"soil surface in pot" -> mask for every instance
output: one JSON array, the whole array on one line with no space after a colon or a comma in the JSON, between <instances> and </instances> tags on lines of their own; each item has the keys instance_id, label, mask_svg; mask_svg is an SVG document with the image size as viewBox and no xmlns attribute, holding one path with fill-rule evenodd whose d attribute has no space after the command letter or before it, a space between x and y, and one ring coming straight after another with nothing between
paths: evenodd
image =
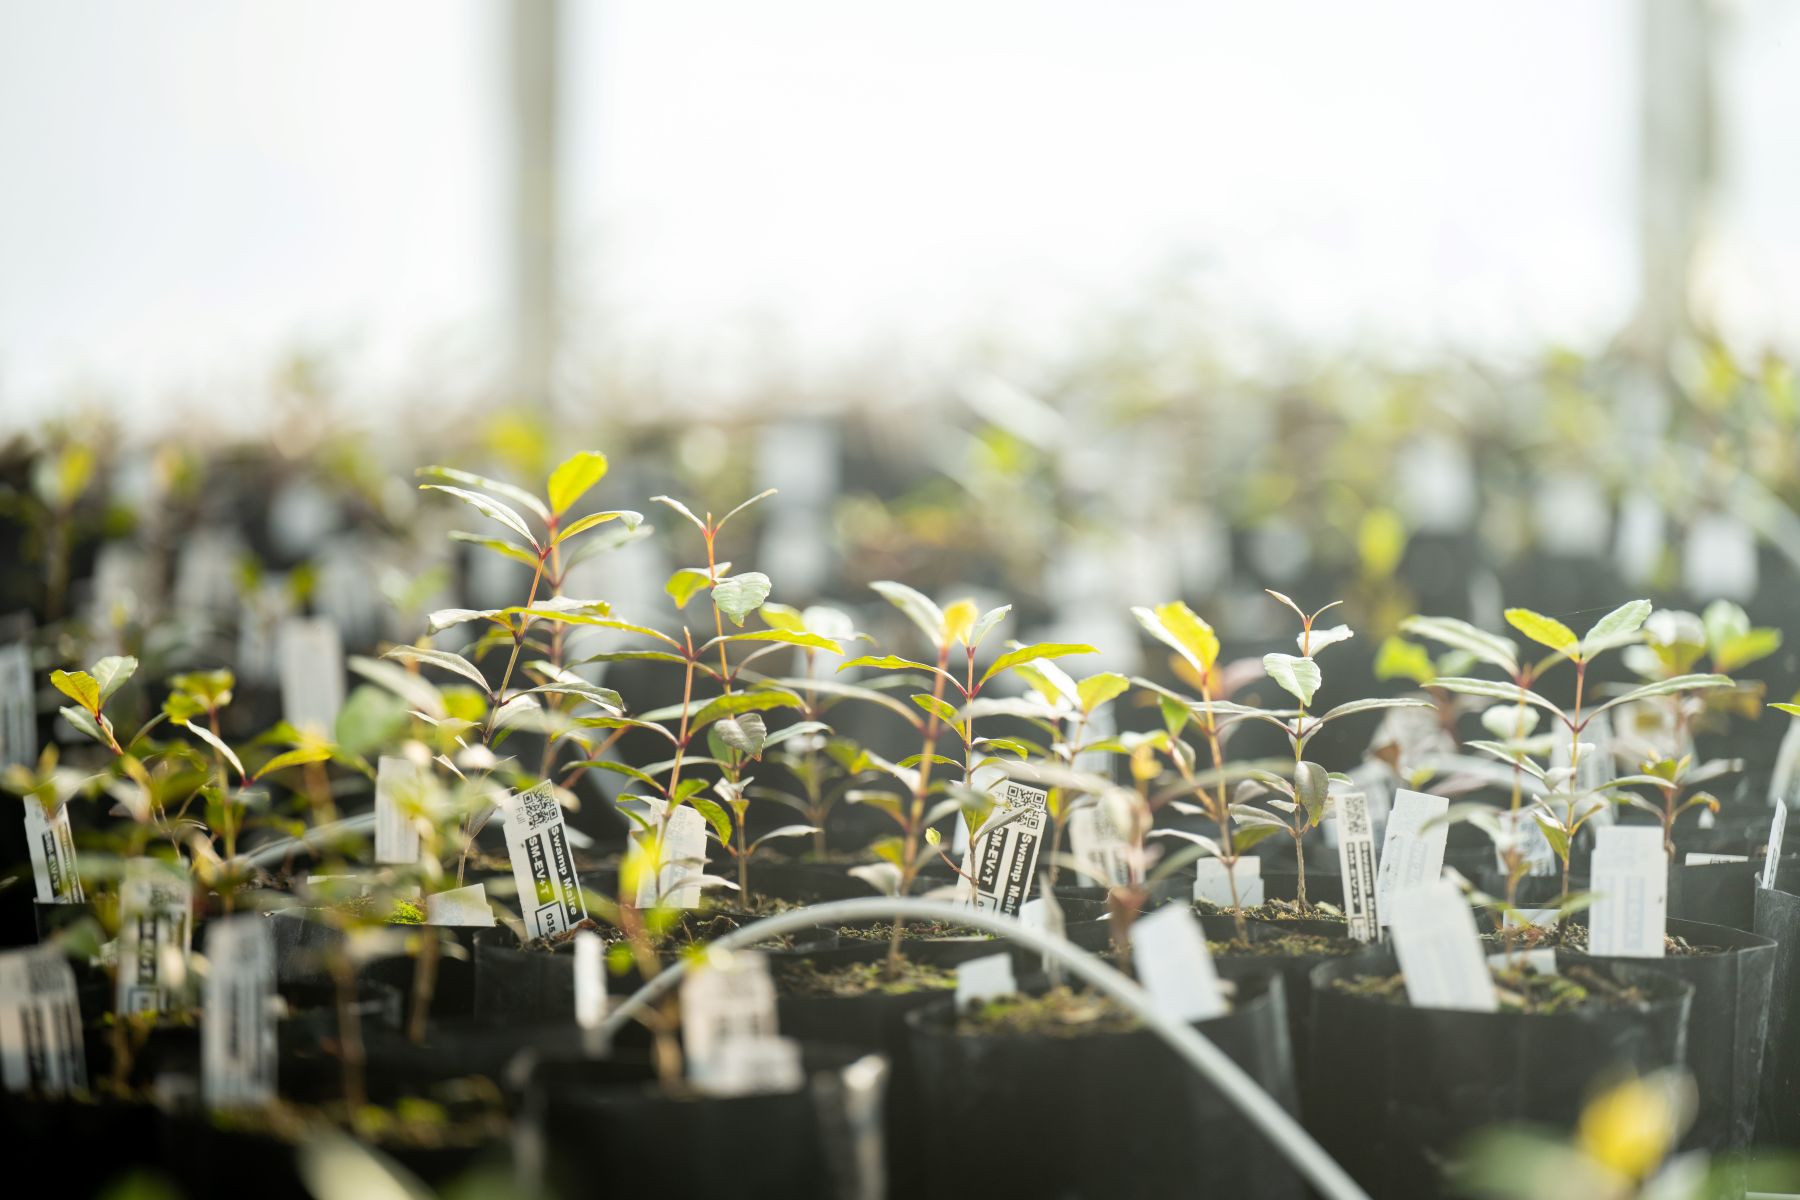
<instances>
[{"instance_id":1,"label":"soil surface in pot","mask_svg":"<svg viewBox=\"0 0 1800 1200\"><path fill-rule=\"evenodd\" d=\"M1369 945L1346 936L1332 936L1310 931L1287 931L1272 928L1266 933L1247 942L1231 939L1208 941L1209 948L1215 956L1296 957L1312 955L1338 957L1347 956L1367 949Z\"/></svg>"},{"instance_id":2,"label":"soil surface in pot","mask_svg":"<svg viewBox=\"0 0 1800 1200\"><path fill-rule=\"evenodd\" d=\"M1618 983L1587 967L1571 966L1561 973L1542 973L1523 965L1492 971L1500 1011L1535 1014L1569 1013L1597 1007L1638 1008L1649 1002L1643 991L1635 986ZM1402 974L1331 980L1330 986L1337 991L1404 1005L1408 1003Z\"/></svg>"},{"instance_id":3,"label":"soil surface in pot","mask_svg":"<svg viewBox=\"0 0 1800 1200\"><path fill-rule=\"evenodd\" d=\"M388 1105L366 1104L351 1113L341 1102L323 1105L302 1105L283 1098L263 1107L215 1111L209 1118L217 1128L231 1132L255 1134L296 1145L322 1129L337 1128L386 1150L473 1149L508 1137L511 1128L498 1087L483 1077L473 1077L441 1085L435 1098L405 1096Z\"/></svg>"},{"instance_id":4,"label":"soil surface in pot","mask_svg":"<svg viewBox=\"0 0 1800 1200\"><path fill-rule=\"evenodd\" d=\"M1345 921L1341 910L1327 903L1310 903L1304 907L1292 900L1272 899L1258 905L1237 910L1247 919L1275 922L1284 921ZM1205 900L1194 900L1192 904L1197 915L1204 917L1233 917L1234 911L1229 907Z\"/></svg>"},{"instance_id":5,"label":"soil surface in pot","mask_svg":"<svg viewBox=\"0 0 1800 1200\"><path fill-rule=\"evenodd\" d=\"M1104 994L1074 990L1066 986L1054 988L1038 996L1016 995L994 998L971 1006L958 1015L956 1032L963 1035L1028 1035L1066 1037L1132 1032L1142 1027L1136 1014Z\"/></svg>"},{"instance_id":6,"label":"soil surface in pot","mask_svg":"<svg viewBox=\"0 0 1800 1200\"><path fill-rule=\"evenodd\" d=\"M993 940L991 935L984 931L940 921L914 921L903 922L902 941L953 938L971 938ZM887 942L892 937L893 927L891 922L877 921L866 924L839 927L838 932L841 939L846 944Z\"/></svg>"},{"instance_id":7,"label":"soil surface in pot","mask_svg":"<svg viewBox=\"0 0 1800 1200\"><path fill-rule=\"evenodd\" d=\"M1589 928L1585 924L1569 921L1550 928L1534 926L1523 929L1516 945L1517 949L1560 949L1589 954ZM1723 953L1725 948L1694 944L1679 936L1664 935L1664 954L1670 957L1682 957ZM1504 938L1499 934L1488 934L1485 940L1501 951L1505 948Z\"/></svg>"},{"instance_id":8,"label":"soil surface in pot","mask_svg":"<svg viewBox=\"0 0 1800 1200\"><path fill-rule=\"evenodd\" d=\"M898 976L891 978L886 976L882 960L822 969L813 963L802 961L777 967L777 980L783 994L828 997L856 997L868 995L907 995L923 992L954 989L956 981L955 970L903 957Z\"/></svg>"}]
</instances>

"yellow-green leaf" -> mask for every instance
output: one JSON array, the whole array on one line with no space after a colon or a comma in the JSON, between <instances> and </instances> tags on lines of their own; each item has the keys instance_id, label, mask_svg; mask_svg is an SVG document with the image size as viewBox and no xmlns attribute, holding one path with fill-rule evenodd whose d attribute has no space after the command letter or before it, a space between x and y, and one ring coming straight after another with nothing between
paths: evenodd
<instances>
[{"instance_id":1,"label":"yellow-green leaf","mask_svg":"<svg viewBox=\"0 0 1800 1200\"><path fill-rule=\"evenodd\" d=\"M1077 685L1078 695L1083 711L1090 713L1100 706L1126 691L1129 687L1129 680L1122 674L1103 672L1081 679Z\"/></svg>"},{"instance_id":2,"label":"yellow-green leaf","mask_svg":"<svg viewBox=\"0 0 1800 1200\"><path fill-rule=\"evenodd\" d=\"M1506 609L1504 615L1507 622L1529 639L1556 651L1567 654L1573 658L1579 658L1580 653L1579 640L1572 630L1556 619L1522 608Z\"/></svg>"},{"instance_id":3,"label":"yellow-green leaf","mask_svg":"<svg viewBox=\"0 0 1800 1200\"><path fill-rule=\"evenodd\" d=\"M96 712L102 704L99 683L85 671L67 672L59 669L52 672L50 678L53 685L61 692L89 712Z\"/></svg>"},{"instance_id":4,"label":"yellow-green leaf","mask_svg":"<svg viewBox=\"0 0 1800 1200\"><path fill-rule=\"evenodd\" d=\"M1062 643L1040 643L1015 648L1002 655L986 670L981 679L983 684L999 674L1018 665L1040 659L1052 659L1071 655L1098 653L1094 647L1084 644Z\"/></svg>"},{"instance_id":5,"label":"yellow-green leaf","mask_svg":"<svg viewBox=\"0 0 1800 1200\"><path fill-rule=\"evenodd\" d=\"M558 515L564 513L606 474L608 463L604 454L592 451L581 451L568 458L553 471L548 482L548 496L551 510Z\"/></svg>"}]
</instances>

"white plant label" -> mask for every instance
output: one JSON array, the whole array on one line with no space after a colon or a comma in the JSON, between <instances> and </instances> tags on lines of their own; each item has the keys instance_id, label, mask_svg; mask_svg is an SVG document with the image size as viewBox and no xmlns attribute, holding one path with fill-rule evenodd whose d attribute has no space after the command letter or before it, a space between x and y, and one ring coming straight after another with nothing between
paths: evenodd
<instances>
[{"instance_id":1,"label":"white plant label","mask_svg":"<svg viewBox=\"0 0 1800 1200\"><path fill-rule=\"evenodd\" d=\"M1788 808L1785 802L1777 805L1774 811L1766 853L1760 876L1760 886L1764 888L1774 888L1783 848L1785 829L1788 816Z\"/></svg>"},{"instance_id":2,"label":"white plant label","mask_svg":"<svg viewBox=\"0 0 1800 1200\"><path fill-rule=\"evenodd\" d=\"M1779 746L1776 760L1771 776L1768 798L1769 805L1773 808L1789 803L1796 779L1800 779L1800 720L1790 720Z\"/></svg>"},{"instance_id":3,"label":"white plant label","mask_svg":"<svg viewBox=\"0 0 1800 1200\"><path fill-rule=\"evenodd\" d=\"M1118 886L1131 884L1130 855L1131 846L1124 830L1119 827L1103 803L1077 809L1067 818L1070 849L1080 867L1084 886Z\"/></svg>"},{"instance_id":4,"label":"white plant label","mask_svg":"<svg viewBox=\"0 0 1800 1200\"><path fill-rule=\"evenodd\" d=\"M1370 818L1368 796L1361 791L1351 790L1340 794L1337 800L1335 819L1330 824L1336 827L1344 912L1350 937L1368 943L1379 939L1380 932L1377 895L1378 871L1373 824Z\"/></svg>"},{"instance_id":5,"label":"white plant label","mask_svg":"<svg viewBox=\"0 0 1800 1200\"><path fill-rule=\"evenodd\" d=\"M773 1036L731 1038L717 1047L706 1081L696 1084L706 1093L717 1096L737 1096L798 1091L805 1080L800 1044L792 1039Z\"/></svg>"},{"instance_id":6,"label":"white plant label","mask_svg":"<svg viewBox=\"0 0 1800 1200\"><path fill-rule=\"evenodd\" d=\"M721 1076L721 1050L732 1041L775 1038L778 1034L776 996L765 956L752 950L723 954L716 953L687 974L680 985L680 1006L683 1047L687 1060L689 1081L702 1090L711 1090L712 1082Z\"/></svg>"},{"instance_id":7,"label":"white plant label","mask_svg":"<svg viewBox=\"0 0 1800 1200\"><path fill-rule=\"evenodd\" d=\"M1506 913L1503 920L1503 928L1523 927L1550 928L1556 924L1559 918L1559 910L1552 908L1523 908Z\"/></svg>"},{"instance_id":8,"label":"white plant label","mask_svg":"<svg viewBox=\"0 0 1800 1200\"><path fill-rule=\"evenodd\" d=\"M281 623L278 639L278 654L283 716L297 728L331 735L344 702L344 653L336 624L325 618L289 618Z\"/></svg>"},{"instance_id":9,"label":"white plant label","mask_svg":"<svg viewBox=\"0 0 1800 1200\"><path fill-rule=\"evenodd\" d=\"M1167 905L1134 923L1132 930L1133 961L1139 980L1149 994L1152 1005L1173 1019L1190 1023L1223 1015L1229 1011L1202 928L1187 906Z\"/></svg>"},{"instance_id":10,"label":"white plant label","mask_svg":"<svg viewBox=\"0 0 1800 1200\"><path fill-rule=\"evenodd\" d=\"M1691 866L1713 865L1749 862L1748 855L1696 852L1687 852L1684 859L1684 865Z\"/></svg>"},{"instance_id":11,"label":"white plant label","mask_svg":"<svg viewBox=\"0 0 1800 1200\"><path fill-rule=\"evenodd\" d=\"M1225 907L1233 906L1232 888L1235 881L1237 897L1236 904L1240 907L1254 907L1263 903L1265 898L1264 883L1261 876L1261 858L1241 856L1229 870L1222 860L1211 857L1197 860L1193 898Z\"/></svg>"},{"instance_id":12,"label":"white plant label","mask_svg":"<svg viewBox=\"0 0 1800 1200\"><path fill-rule=\"evenodd\" d=\"M977 1003L1018 994L1010 955L1003 953L965 961L957 967L955 1004L958 1011L963 1011Z\"/></svg>"},{"instance_id":13,"label":"white plant label","mask_svg":"<svg viewBox=\"0 0 1800 1200\"><path fill-rule=\"evenodd\" d=\"M161 1012L178 1007L184 998L187 980L187 959L191 943L191 882L184 872L157 860L138 858L128 860L121 889L116 1006L121 1013Z\"/></svg>"},{"instance_id":14,"label":"white plant label","mask_svg":"<svg viewBox=\"0 0 1800 1200\"><path fill-rule=\"evenodd\" d=\"M1502 839L1507 845L1522 849L1528 876L1554 876L1559 868L1559 863L1542 827L1529 807L1522 807L1518 810L1500 810L1495 814L1502 834ZM1496 843L1495 852L1496 869L1503 877L1508 869L1501 845Z\"/></svg>"},{"instance_id":15,"label":"white plant label","mask_svg":"<svg viewBox=\"0 0 1800 1200\"><path fill-rule=\"evenodd\" d=\"M259 915L247 914L218 919L209 925L205 947L209 966L202 1023L202 1080L205 1103L212 1108L253 1107L269 1103L276 1095L276 1024L272 1005L275 979L274 951L267 921Z\"/></svg>"},{"instance_id":16,"label":"white plant label","mask_svg":"<svg viewBox=\"0 0 1800 1200\"><path fill-rule=\"evenodd\" d=\"M1460 892L1448 881L1436 880L1395 893L1392 905L1391 924L1396 953L1410 1003L1416 1007L1497 1012L1498 1001L1471 910Z\"/></svg>"},{"instance_id":17,"label":"white plant label","mask_svg":"<svg viewBox=\"0 0 1800 1200\"><path fill-rule=\"evenodd\" d=\"M24 819L38 902L46 903L73 904L84 902L85 895L77 873L75 848L66 804L58 806L54 817L48 816L39 797L27 795L24 799Z\"/></svg>"},{"instance_id":18,"label":"white plant label","mask_svg":"<svg viewBox=\"0 0 1800 1200\"><path fill-rule=\"evenodd\" d=\"M1370 758L1349 773L1353 788L1362 794L1366 803L1370 830L1377 845L1382 840L1391 803L1394 781L1392 770L1383 760ZM1322 827L1326 843L1335 849L1342 832L1341 822L1328 819ZM1342 794L1342 788L1332 791L1333 796Z\"/></svg>"},{"instance_id":19,"label":"white plant label","mask_svg":"<svg viewBox=\"0 0 1800 1200\"><path fill-rule=\"evenodd\" d=\"M1756 594L1759 572L1756 538L1749 526L1735 516L1716 513L1703 513L1692 520L1688 527L1683 549L1683 583L1689 593L1698 596L1719 597L1744 602Z\"/></svg>"},{"instance_id":20,"label":"white plant label","mask_svg":"<svg viewBox=\"0 0 1800 1200\"><path fill-rule=\"evenodd\" d=\"M9 1092L38 1092L53 1096L85 1091L87 1084L82 1028L73 973L56 949L48 946L0 953L0 1079Z\"/></svg>"},{"instance_id":21,"label":"white plant label","mask_svg":"<svg viewBox=\"0 0 1800 1200\"><path fill-rule=\"evenodd\" d=\"M701 893L698 877L705 872L707 851L705 818L692 806L682 805L669 816L664 830L660 862L656 873L645 872L639 881L636 906L640 908L662 906L689 909L699 906Z\"/></svg>"},{"instance_id":22,"label":"white plant label","mask_svg":"<svg viewBox=\"0 0 1800 1200\"><path fill-rule=\"evenodd\" d=\"M1597 831L1591 866L1591 889L1595 895L1589 915L1589 952L1595 955L1643 958L1663 958L1666 917L1667 860L1660 826L1615 826Z\"/></svg>"},{"instance_id":23,"label":"white plant label","mask_svg":"<svg viewBox=\"0 0 1800 1200\"><path fill-rule=\"evenodd\" d=\"M1440 820L1448 810L1448 798L1398 788L1381 853L1377 886L1377 909L1382 925L1391 924L1395 901L1400 894L1434 884L1441 876L1448 830L1448 823Z\"/></svg>"},{"instance_id":24,"label":"white plant label","mask_svg":"<svg viewBox=\"0 0 1800 1200\"><path fill-rule=\"evenodd\" d=\"M574 1015L577 1026L584 1030L597 1030L603 1020L607 1006L607 996L605 966L605 948L602 938L591 930L582 930L574 938Z\"/></svg>"},{"instance_id":25,"label":"white plant label","mask_svg":"<svg viewBox=\"0 0 1800 1200\"><path fill-rule=\"evenodd\" d=\"M0 767L11 765L33 766L37 760L35 698L28 647L24 642L12 642L0 647Z\"/></svg>"},{"instance_id":26,"label":"white plant label","mask_svg":"<svg viewBox=\"0 0 1800 1200\"><path fill-rule=\"evenodd\" d=\"M971 905L979 911L996 911L1016 917L1030 890L1048 816L1046 792L1010 780L1005 783L998 803L964 857L957 892L957 902Z\"/></svg>"},{"instance_id":27,"label":"white plant label","mask_svg":"<svg viewBox=\"0 0 1800 1200\"><path fill-rule=\"evenodd\" d=\"M505 797L503 805L506 838L522 913L531 940L554 936L588 917L566 832L564 816L551 784L547 781L531 789Z\"/></svg>"},{"instance_id":28,"label":"white plant label","mask_svg":"<svg viewBox=\"0 0 1800 1200\"><path fill-rule=\"evenodd\" d=\"M1019 912L1020 920L1026 927L1056 938L1066 937L1066 920L1062 907L1047 887L1042 896L1026 901ZM1060 960L1046 953L1042 958L1042 966L1052 987L1060 986L1062 979L1062 970Z\"/></svg>"},{"instance_id":29,"label":"white plant label","mask_svg":"<svg viewBox=\"0 0 1800 1200\"><path fill-rule=\"evenodd\" d=\"M375 859L378 864L411 865L419 860L420 840L415 818L420 809L423 785L422 773L417 763L407 757L382 755L379 759L375 791Z\"/></svg>"},{"instance_id":30,"label":"white plant label","mask_svg":"<svg viewBox=\"0 0 1800 1200\"><path fill-rule=\"evenodd\" d=\"M485 928L494 926L495 921L492 909L485 892L485 884L479 883L425 896L425 925L436 926Z\"/></svg>"}]
</instances>

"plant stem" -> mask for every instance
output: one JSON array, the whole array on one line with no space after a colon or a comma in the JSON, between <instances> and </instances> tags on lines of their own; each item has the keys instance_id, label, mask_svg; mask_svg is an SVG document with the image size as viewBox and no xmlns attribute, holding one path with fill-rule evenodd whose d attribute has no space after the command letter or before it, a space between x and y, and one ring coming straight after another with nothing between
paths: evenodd
<instances>
[{"instance_id":1,"label":"plant stem","mask_svg":"<svg viewBox=\"0 0 1800 1200\"><path fill-rule=\"evenodd\" d=\"M908 821L905 826L903 858L899 895L909 894L919 869L919 845L926 808L930 774L940 722L936 711L943 699L950 646L947 641L939 650L938 669L934 674L933 703L928 710L923 736L922 754ZM896 917L892 924L888 950L884 965L884 976L889 979L897 978L900 971L904 922Z\"/></svg>"}]
</instances>

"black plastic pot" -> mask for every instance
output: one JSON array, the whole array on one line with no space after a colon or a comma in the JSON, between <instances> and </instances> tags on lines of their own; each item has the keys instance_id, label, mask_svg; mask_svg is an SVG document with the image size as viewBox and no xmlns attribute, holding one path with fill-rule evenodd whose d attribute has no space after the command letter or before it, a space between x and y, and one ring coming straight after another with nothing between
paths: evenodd
<instances>
[{"instance_id":1,"label":"black plastic pot","mask_svg":"<svg viewBox=\"0 0 1800 1200\"><path fill-rule=\"evenodd\" d=\"M1695 1120L1682 1144L1684 1149L1704 1149L1715 1152L1748 1147L1754 1129L1777 948L1772 938L1728 927L1670 919L1666 931L1699 947L1713 947L1720 952L1649 959L1598 958L1587 961L1636 964L1691 984L1695 989L1687 1038L1686 1065L1696 1082L1699 1102Z\"/></svg>"},{"instance_id":2,"label":"black plastic pot","mask_svg":"<svg viewBox=\"0 0 1800 1200\"><path fill-rule=\"evenodd\" d=\"M724 1098L666 1092L656 1085L648 1065L640 1060L540 1057L522 1064L525 1083L519 1116L523 1174L530 1194L553 1194L565 1200L617 1196L740 1197L750 1200L835 1200L839 1196L869 1194L860 1171L878 1168L880 1131L846 1099L845 1072L856 1056L818 1047L806 1047L807 1085L796 1091ZM671 1130L677 1130L687 1152L668 1152Z\"/></svg>"},{"instance_id":3,"label":"black plastic pot","mask_svg":"<svg viewBox=\"0 0 1800 1200\"><path fill-rule=\"evenodd\" d=\"M1320 1100L1310 1124L1322 1144L1373 1196L1445 1197L1440 1165L1465 1137L1494 1122L1527 1121L1569 1129L1594 1087L1620 1071L1643 1072L1682 1064L1693 986L1648 968L1609 963L1597 968L1644 990L1649 998L1642 1007L1601 1009L1563 1014L1486 1013L1422 1008L1344 992L1331 985L1337 980L1398 970L1390 955L1320 965L1312 974L1314 1020L1310 1085Z\"/></svg>"},{"instance_id":4,"label":"black plastic pot","mask_svg":"<svg viewBox=\"0 0 1800 1200\"><path fill-rule=\"evenodd\" d=\"M5 1128L5 1142L22 1156L16 1186L26 1192L25 1178L36 1174L30 1163L47 1173L38 1178L55 1180L43 1190L64 1197L104 1195L107 1184L133 1168L158 1164L157 1115L153 1106L109 1101L42 1100L0 1093L0 1127Z\"/></svg>"},{"instance_id":5,"label":"black plastic pot","mask_svg":"<svg viewBox=\"0 0 1800 1200\"><path fill-rule=\"evenodd\" d=\"M1147 1031L1079 1036L973 1036L955 1032L954 999L942 998L914 1010L907 1019L923 1114L922 1142L926 1190L914 1194L942 1197L1164 1198L1192 1192L1197 1185L1220 1196L1299 1197L1302 1186L1283 1158L1262 1140L1234 1107L1155 1035ZM1267 972L1240 977L1233 1012L1195 1026L1267 1091L1292 1109L1293 1084L1280 977Z\"/></svg>"},{"instance_id":6,"label":"black plastic pot","mask_svg":"<svg viewBox=\"0 0 1800 1200\"><path fill-rule=\"evenodd\" d=\"M1800 896L1790 889L1800 888L1800 869L1785 860L1779 865L1775 888L1755 888L1753 930L1777 942L1773 972L1772 992L1755 1135L1758 1143L1800 1148Z\"/></svg>"}]
</instances>

